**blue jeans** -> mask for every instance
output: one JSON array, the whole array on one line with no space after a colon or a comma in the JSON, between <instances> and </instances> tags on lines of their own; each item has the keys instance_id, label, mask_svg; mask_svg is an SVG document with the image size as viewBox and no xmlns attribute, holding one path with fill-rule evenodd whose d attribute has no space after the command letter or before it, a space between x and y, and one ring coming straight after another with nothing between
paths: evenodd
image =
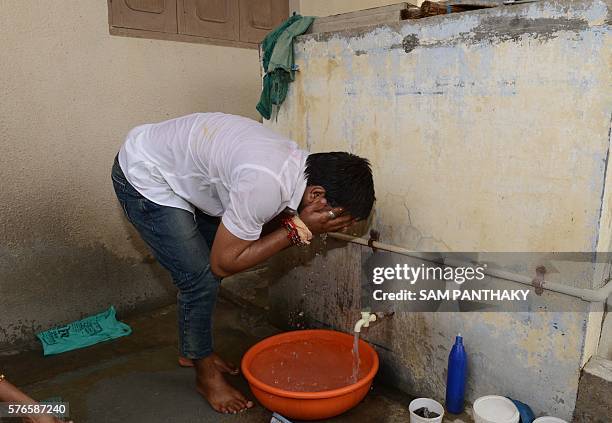
<instances>
[{"instance_id":1,"label":"blue jeans","mask_svg":"<svg viewBox=\"0 0 612 423\"><path fill-rule=\"evenodd\" d=\"M213 352L212 341L212 315L217 296L220 281L211 271L209 260L210 251L220 220L197 211L195 215L183 209L159 205L145 198L128 182L115 158L111 176L117 197L128 219L151 249L158 262L169 271L175 284L179 291L177 296L178 308L179 350L182 356L192 359L204 358Z\"/></svg>"}]
</instances>

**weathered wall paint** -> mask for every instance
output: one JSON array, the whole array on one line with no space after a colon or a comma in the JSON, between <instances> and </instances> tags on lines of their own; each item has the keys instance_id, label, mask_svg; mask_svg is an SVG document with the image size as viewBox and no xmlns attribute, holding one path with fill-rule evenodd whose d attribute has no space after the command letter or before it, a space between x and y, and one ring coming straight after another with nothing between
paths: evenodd
<instances>
[{"instance_id":1,"label":"weathered wall paint","mask_svg":"<svg viewBox=\"0 0 612 423\"><path fill-rule=\"evenodd\" d=\"M223 111L258 118L255 108L260 88L257 50L109 36L106 1L50 0L46 2L6 0L0 2L0 94L1 188L0 221L0 346L32 338L32 332L63 323L114 304L121 309L172 301L174 289L163 271L153 264L147 249L129 228L114 197L110 176L112 161L127 131L137 124L152 122L199 111Z\"/></svg>"},{"instance_id":2,"label":"weathered wall paint","mask_svg":"<svg viewBox=\"0 0 612 423\"><path fill-rule=\"evenodd\" d=\"M369 158L373 164L377 196L376 210L369 225L381 231L384 242L422 251L530 251L535 265L551 251L605 251L610 249L610 188L607 156L610 148L611 74L610 1L548 1L404 22L400 24L302 37L296 46L296 61L301 70L272 126L313 151L347 150ZM531 404L538 413L549 413L569 420L573 411L581 365L594 351L602 317L590 314L588 305L576 301L577 312L569 313L399 314L369 331L368 339L380 346L384 372L410 393L443 399L447 353L457 331L465 335L471 362L468 399L491 393L509 395ZM308 322L349 330L357 317L359 278L346 268L360 269L365 252L358 246L334 249L326 248L308 252L287 252L288 263L302 265L281 269L283 276L270 288L275 321L292 323L298 310ZM562 269L550 279L586 288L601 286L607 266ZM566 297L546 293L555 302L571 301Z\"/></svg>"}]
</instances>

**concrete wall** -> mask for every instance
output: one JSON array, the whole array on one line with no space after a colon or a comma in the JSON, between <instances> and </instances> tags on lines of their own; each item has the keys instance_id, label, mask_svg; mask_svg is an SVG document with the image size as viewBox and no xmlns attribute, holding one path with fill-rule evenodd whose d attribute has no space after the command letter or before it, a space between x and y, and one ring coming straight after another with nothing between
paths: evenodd
<instances>
[{"instance_id":1,"label":"concrete wall","mask_svg":"<svg viewBox=\"0 0 612 423\"><path fill-rule=\"evenodd\" d=\"M410 21L395 25L303 37L296 47L296 61L301 69L276 122L269 124L313 151L348 150L372 160L378 201L370 226L380 230L384 242L422 251L533 251L533 265L544 259L547 251L610 251L610 185L606 185L612 105L610 66L610 2L590 1L549 1ZM464 333L470 356L469 399L492 393L506 394L531 404L538 413L546 412L570 420L574 406L581 366L595 350L601 327L602 309L561 296L546 294L553 303L574 302L575 313L403 313L371 329L367 338L379 346L384 372L398 385L414 394L444 398L446 359L454 334ZM274 320L293 324L300 310L309 323L349 330L358 316L360 268L369 251L356 246L343 247L329 240L307 252L286 252L284 274L270 289ZM601 286L606 269L562 269L550 279L584 288Z\"/></svg>"},{"instance_id":2,"label":"concrete wall","mask_svg":"<svg viewBox=\"0 0 612 423\"><path fill-rule=\"evenodd\" d=\"M257 50L117 37L108 35L107 1L71 0L3 0L0 4L0 94L0 141L2 148L0 159L0 347L31 338L34 331L72 320L114 304L121 309L172 301L174 291L164 272L152 264L147 250L128 227L114 196L110 176L112 161L127 131L137 124L162 120L198 111L222 111L258 118L255 108L260 86Z\"/></svg>"},{"instance_id":3,"label":"concrete wall","mask_svg":"<svg viewBox=\"0 0 612 423\"><path fill-rule=\"evenodd\" d=\"M603 322L601 332L600 340L597 353L601 357L612 361L612 313L608 312Z\"/></svg>"}]
</instances>

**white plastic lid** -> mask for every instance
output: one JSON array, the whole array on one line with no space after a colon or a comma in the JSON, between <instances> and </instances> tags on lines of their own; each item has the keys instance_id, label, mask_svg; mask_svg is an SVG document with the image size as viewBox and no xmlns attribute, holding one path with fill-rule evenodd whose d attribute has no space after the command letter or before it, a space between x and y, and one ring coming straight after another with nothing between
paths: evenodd
<instances>
[{"instance_id":1,"label":"white plastic lid","mask_svg":"<svg viewBox=\"0 0 612 423\"><path fill-rule=\"evenodd\" d=\"M517 408L512 401L505 397L494 395L487 396L481 397L474 402L473 409L475 414L486 421L501 423L511 423L518 422L520 416Z\"/></svg>"}]
</instances>

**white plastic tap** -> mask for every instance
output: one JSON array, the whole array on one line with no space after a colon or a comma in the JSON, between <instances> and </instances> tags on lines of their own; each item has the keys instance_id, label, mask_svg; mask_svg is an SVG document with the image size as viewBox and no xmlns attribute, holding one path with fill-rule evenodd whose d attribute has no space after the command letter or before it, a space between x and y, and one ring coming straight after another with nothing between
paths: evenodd
<instances>
[{"instance_id":1,"label":"white plastic tap","mask_svg":"<svg viewBox=\"0 0 612 423\"><path fill-rule=\"evenodd\" d=\"M369 323L372 322L376 321L377 317L376 314L365 311L366 312L361 312L361 314L362 318L356 322L354 329L354 332L359 333L360 333L362 327L369 327Z\"/></svg>"}]
</instances>

